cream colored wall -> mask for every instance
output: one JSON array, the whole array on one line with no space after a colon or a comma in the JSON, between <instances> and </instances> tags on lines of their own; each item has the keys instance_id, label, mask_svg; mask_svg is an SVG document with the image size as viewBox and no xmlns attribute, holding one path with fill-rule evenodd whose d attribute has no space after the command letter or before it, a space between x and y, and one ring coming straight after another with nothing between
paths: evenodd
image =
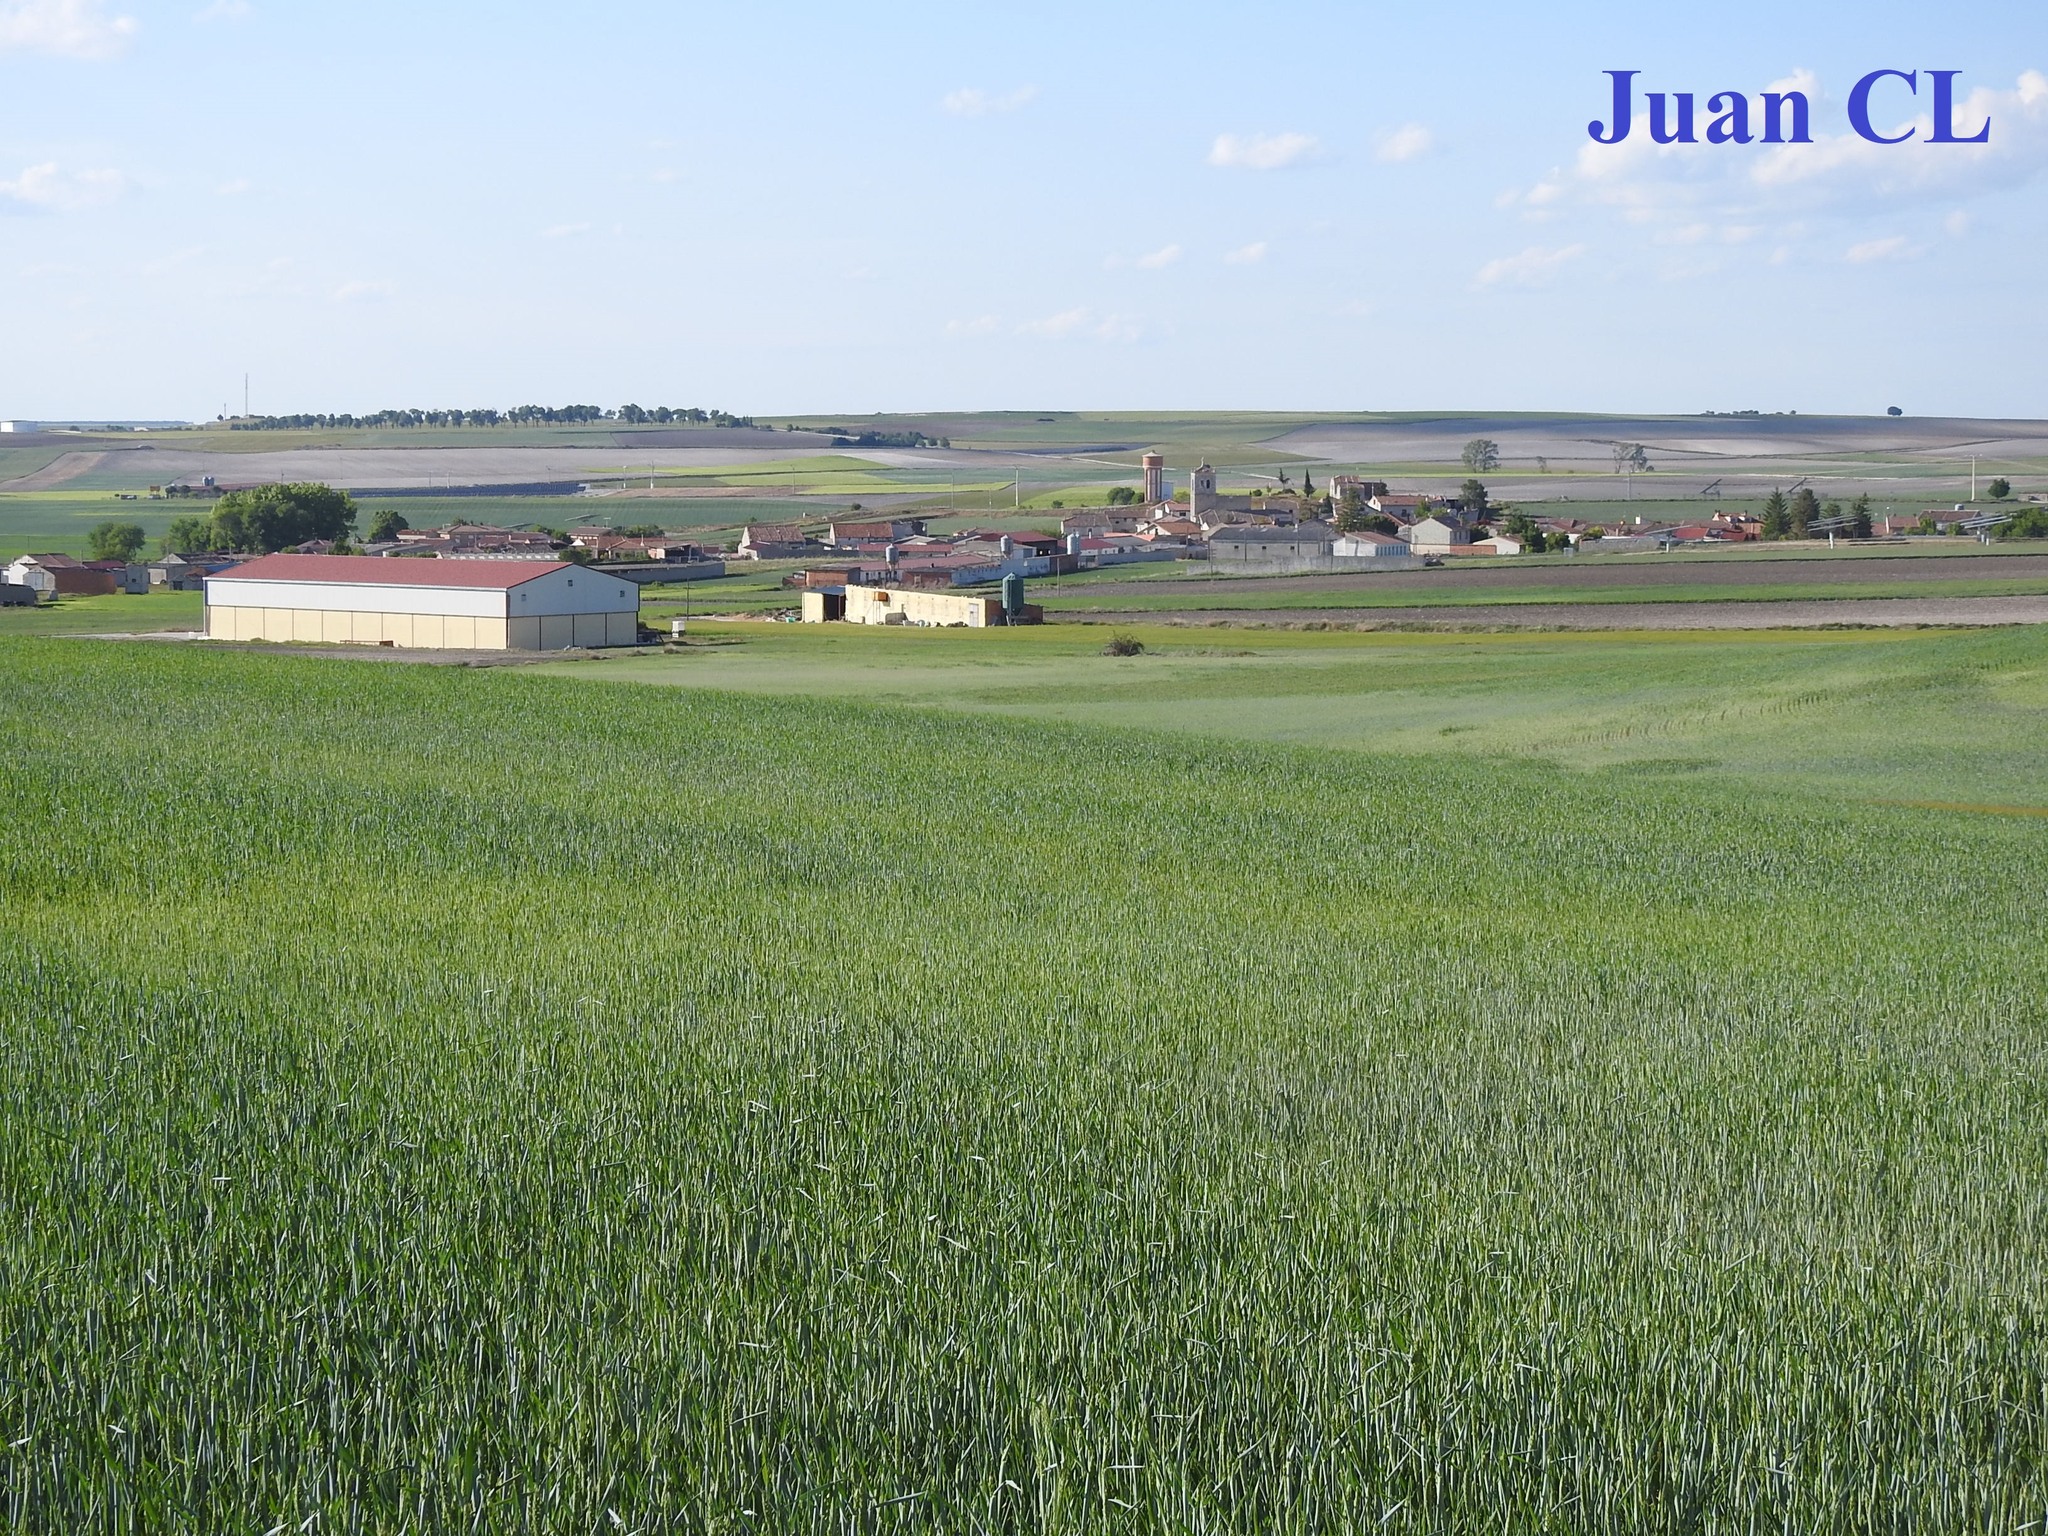
<instances>
[{"instance_id":1,"label":"cream colored wall","mask_svg":"<svg viewBox=\"0 0 2048 1536\"><path fill-rule=\"evenodd\" d=\"M907 589L875 589L847 586L845 617L850 622L873 624L889 623L979 627L991 625L1000 611L1000 600L982 596Z\"/></svg>"},{"instance_id":2,"label":"cream colored wall","mask_svg":"<svg viewBox=\"0 0 2048 1536\"><path fill-rule=\"evenodd\" d=\"M207 611L207 633L210 638L235 641L265 641L274 643L380 645L388 642L397 648L508 649L508 621L466 616L412 615L301 609L210 606Z\"/></svg>"}]
</instances>

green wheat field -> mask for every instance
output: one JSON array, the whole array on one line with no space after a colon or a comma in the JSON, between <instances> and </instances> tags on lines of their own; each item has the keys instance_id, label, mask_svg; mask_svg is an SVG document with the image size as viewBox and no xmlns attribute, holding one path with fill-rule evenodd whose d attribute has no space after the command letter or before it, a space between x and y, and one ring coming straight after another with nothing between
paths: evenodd
<instances>
[{"instance_id":1,"label":"green wheat field","mask_svg":"<svg viewBox=\"0 0 2048 1536\"><path fill-rule=\"evenodd\" d=\"M0 924L0 1518L19 1532L2038 1532L2048 1511L2048 819L2039 763L2048 641L2020 632L1751 649L1500 640L1497 688L1457 688L1451 640L1389 638L1378 652L1229 635L1210 645L1301 654L1298 673L1228 654L1097 676L1062 719L1038 676L989 671L986 697L942 667L809 698L734 660L693 681L685 657L543 673L361 663L59 638L2 641ZM1327 740L1291 741L1263 697L1340 712ZM1549 689L1593 724L1553 752L1533 699ZM1626 736L1627 714L1683 720L1677 747ZM1431 680L1457 705L1438 727L1417 715ZM1879 802L1998 799L1983 811Z\"/></svg>"}]
</instances>

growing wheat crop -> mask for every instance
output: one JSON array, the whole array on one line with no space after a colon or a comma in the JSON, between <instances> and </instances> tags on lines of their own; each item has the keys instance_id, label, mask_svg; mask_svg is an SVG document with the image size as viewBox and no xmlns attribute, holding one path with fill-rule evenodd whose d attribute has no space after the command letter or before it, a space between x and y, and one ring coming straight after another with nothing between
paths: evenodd
<instances>
[{"instance_id":1,"label":"growing wheat crop","mask_svg":"<svg viewBox=\"0 0 2048 1536\"><path fill-rule=\"evenodd\" d=\"M0 853L0 1512L19 1531L2011 1531L2048 1507L2048 986L2037 907L2047 824L1652 781L1628 790L1537 764L1285 749L869 706L598 685L568 679L47 641L1 646L0 791L11 815Z\"/></svg>"}]
</instances>

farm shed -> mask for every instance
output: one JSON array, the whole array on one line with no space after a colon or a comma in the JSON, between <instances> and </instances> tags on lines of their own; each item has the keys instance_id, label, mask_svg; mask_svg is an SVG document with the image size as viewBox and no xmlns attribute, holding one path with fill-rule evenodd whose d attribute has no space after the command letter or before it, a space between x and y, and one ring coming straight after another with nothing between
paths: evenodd
<instances>
[{"instance_id":1,"label":"farm shed","mask_svg":"<svg viewBox=\"0 0 2048 1536\"><path fill-rule=\"evenodd\" d=\"M5 580L30 587L46 596L87 596L110 595L119 590L119 584L109 571L97 569L68 555L46 553L22 555L6 568Z\"/></svg>"},{"instance_id":2,"label":"farm shed","mask_svg":"<svg viewBox=\"0 0 2048 1536\"><path fill-rule=\"evenodd\" d=\"M802 597L803 622L843 621L866 624L954 627L992 627L1005 623L1001 597L893 587L870 587L848 585L843 588L824 587L806 590ZM1034 623L1042 620L1042 608L1027 604L1019 616L1021 622Z\"/></svg>"},{"instance_id":3,"label":"farm shed","mask_svg":"<svg viewBox=\"0 0 2048 1536\"><path fill-rule=\"evenodd\" d=\"M395 559L360 556L275 554L260 558L206 578L206 635L215 639L459 649L536 650L629 645L637 639L639 586L577 565L551 561L471 559Z\"/></svg>"}]
</instances>

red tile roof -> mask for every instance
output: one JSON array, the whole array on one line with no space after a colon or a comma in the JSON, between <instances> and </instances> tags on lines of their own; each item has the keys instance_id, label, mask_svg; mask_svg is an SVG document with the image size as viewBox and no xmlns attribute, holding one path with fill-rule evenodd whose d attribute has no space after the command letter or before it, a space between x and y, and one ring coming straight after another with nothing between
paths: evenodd
<instances>
[{"instance_id":1,"label":"red tile roof","mask_svg":"<svg viewBox=\"0 0 2048 1536\"><path fill-rule=\"evenodd\" d=\"M213 581L267 580L346 584L485 589L508 589L565 568L566 562L469 560L322 555L274 554L255 559L208 578Z\"/></svg>"}]
</instances>

